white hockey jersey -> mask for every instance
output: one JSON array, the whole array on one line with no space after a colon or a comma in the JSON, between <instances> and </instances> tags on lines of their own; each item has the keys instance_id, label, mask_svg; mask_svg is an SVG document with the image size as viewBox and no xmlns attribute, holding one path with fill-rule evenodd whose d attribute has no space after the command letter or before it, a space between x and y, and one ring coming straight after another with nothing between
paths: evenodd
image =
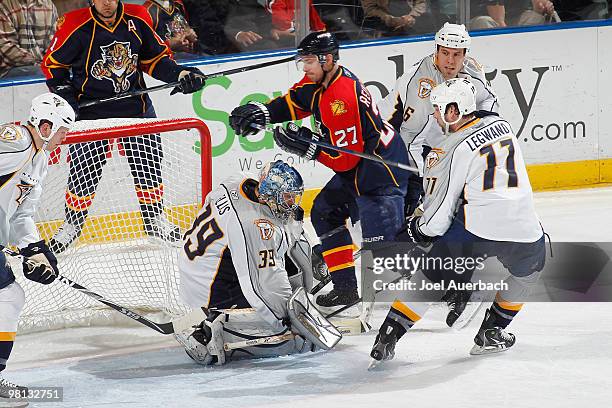
<instances>
[{"instance_id":1,"label":"white hockey jersey","mask_svg":"<svg viewBox=\"0 0 612 408\"><path fill-rule=\"evenodd\" d=\"M495 115L490 115L482 118L478 118L467 124L458 132L450 133L439 145L433 146L425 161L423 184L424 190L424 212L419 224L421 231L428 236L441 236L448 230L458 210L464 211L465 227L469 232L482 238L496 241L533 242L539 239L543 233L534 206L532 192L520 146L508 122Z\"/></svg>"},{"instance_id":2,"label":"white hockey jersey","mask_svg":"<svg viewBox=\"0 0 612 408\"><path fill-rule=\"evenodd\" d=\"M293 233L296 229L285 225L273 215L268 206L251 200L245 193L245 185L256 181L243 177L234 177L222 183L209 194L191 229L186 232L183 249L179 257L180 283L180 295L184 302L193 307L212 307L227 300L218 297L232 295L241 290L249 305L256 309L261 318L276 330L284 329L282 319L287 317L287 303L292 291L285 267L285 255L294 241Z\"/></svg>"},{"instance_id":3,"label":"white hockey jersey","mask_svg":"<svg viewBox=\"0 0 612 408\"><path fill-rule=\"evenodd\" d=\"M41 239L37 230L33 217L42 193L42 184L48 170L48 155L46 150L40 150L36 148L32 136L26 127L10 124L0 126L0 245L17 245L20 249Z\"/></svg>"},{"instance_id":4,"label":"white hockey jersey","mask_svg":"<svg viewBox=\"0 0 612 408\"><path fill-rule=\"evenodd\" d=\"M433 116L434 109L429 98L431 90L438 84L444 82L444 77L434 63L435 54L431 54L418 62L399 78L396 82L394 88L378 105L381 114L400 134L408 149L412 165L417 166L422 174L423 168L423 145L432 146L438 144L444 136ZM470 57L466 57L463 69L459 72L458 77L468 78L477 89L476 100L477 110L483 110L497 112L499 108L497 97L487 82L483 68L477 61Z\"/></svg>"}]
</instances>

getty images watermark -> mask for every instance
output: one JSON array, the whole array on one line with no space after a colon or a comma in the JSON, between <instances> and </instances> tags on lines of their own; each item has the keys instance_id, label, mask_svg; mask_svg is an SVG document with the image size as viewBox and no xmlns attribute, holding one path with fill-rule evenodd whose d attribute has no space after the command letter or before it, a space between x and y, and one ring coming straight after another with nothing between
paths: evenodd
<instances>
[{"instance_id":1,"label":"getty images watermark","mask_svg":"<svg viewBox=\"0 0 612 408\"><path fill-rule=\"evenodd\" d=\"M432 257L425 254L418 256L405 254L397 254L393 257L374 257L372 271L375 275L381 275L387 271L395 271L406 277L415 273L420 270L431 270L444 271L459 276L468 271L484 271L486 257ZM503 280L492 282L486 282L481 280L464 282L459 279L442 280L438 282L433 282L426 280L415 282L405 279L387 282L382 279L375 279L372 284L375 291L413 291L417 290L430 291L464 290L469 291L496 291L508 289L508 284Z\"/></svg>"}]
</instances>

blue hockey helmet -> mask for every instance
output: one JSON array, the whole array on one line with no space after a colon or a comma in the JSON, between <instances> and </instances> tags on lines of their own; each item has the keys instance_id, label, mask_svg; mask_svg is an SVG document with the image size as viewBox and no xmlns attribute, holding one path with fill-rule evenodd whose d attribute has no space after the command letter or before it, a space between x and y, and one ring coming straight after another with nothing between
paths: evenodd
<instances>
[{"instance_id":1,"label":"blue hockey helmet","mask_svg":"<svg viewBox=\"0 0 612 408\"><path fill-rule=\"evenodd\" d=\"M296 211L300 204L304 189L302 177L296 169L281 160L277 160L268 164L262 169L259 179L259 199L269 207L275 216L285 221Z\"/></svg>"}]
</instances>

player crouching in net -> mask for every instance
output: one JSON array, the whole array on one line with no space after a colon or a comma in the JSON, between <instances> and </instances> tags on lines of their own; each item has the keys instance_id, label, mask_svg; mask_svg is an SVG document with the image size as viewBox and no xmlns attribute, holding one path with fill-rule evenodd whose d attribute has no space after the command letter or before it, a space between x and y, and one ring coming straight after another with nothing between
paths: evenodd
<instances>
[{"instance_id":1,"label":"player crouching in net","mask_svg":"<svg viewBox=\"0 0 612 408\"><path fill-rule=\"evenodd\" d=\"M497 293L493 304L486 312L481 326L475 338L471 354L482 354L503 351L514 345L516 336L504 330L520 310L531 289L536 282L545 263L545 250L544 235L534 208L532 192L520 146L508 123L495 113L476 110L475 86L468 79L451 79L435 87L429 98L435 109L434 116L446 135L431 151L425 159L424 176L424 211L422 215L409 218L398 238L422 246L434 245L426 256L430 259L496 257L510 273ZM445 292L443 288L437 291L414 290L406 294L407 302L394 301L381 327L372 350L373 364L393 358L396 343L425 313L432 298L439 300ZM411 280L420 289L424 283L437 283L461 280L457 272L439 267L428 267L415 273Z\"/></svg>"},{"instance_id":2,"label":"player crouching in net","mask_svg":"<svg viewBox=\"0 0 612 408\"><path fill-rule=\"evenodd\" d=\"M221 365L230 360L249 357L269 357L332 348L341 338L340 333L311 304L305 293L312 287L311 249L303 234L303 212L299 206L303 190L303 181L296 169L279 160L267 165L262 171L258 180L242 177L231 178L209 193L202 209L185 236L184 248L179 257L180 283L180 294L183 301L194 308L202 307L208 317L194 331L175 335L176 339L184 346L188 355L198 363Z\"/></svg>"},{"instance_id":3,"label":"player crouching in net","mask_svg":"<svg viewBox=\"0 0 612 408\"><path fill-rule=\"evenodd\" d=\"M32 102L30 117L27 124L21 126L12 124L0 125L0 250L9 245L16 245L24 257L37 263L35 268L23 262L23 271L26 278L44 284L51 284L58 275L57 260L39 235L33 217L42 193L42 184L47 172L49 155L63 140L75 121L75 114L68 102L54 94L48 93L36 97ZM17 281L6 259L4 252L0 252L0 373L4 370L13 347L20 313L25 303L25 293ZM23 392L27 388L18 386L2 379L0 375L0 407L9 400L16 390Z\"/></svg>"}]
</instances>

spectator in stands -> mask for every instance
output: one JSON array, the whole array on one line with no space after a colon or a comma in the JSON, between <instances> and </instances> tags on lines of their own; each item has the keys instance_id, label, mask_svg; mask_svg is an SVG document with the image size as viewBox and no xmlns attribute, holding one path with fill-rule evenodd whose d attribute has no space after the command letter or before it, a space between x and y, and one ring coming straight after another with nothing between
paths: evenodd
<instances>
[{"instance_id":1,"label":"spectator in stands","mask_svg":"<svg viewBox=\"0 0 612 408\"><path fill-rule=\"evenodd\" d=\"M538 25L556 22L557 15L555 15L555 6L551 0L526 0L522 3L526 3L523 9L520 13L516 22L517 25Z\"/></svg>"},{"instance_id":2,"label":"spectator in stands","mask_svg":"<svg viewBox=\"0 0 612 408\"><path fill-rule=\"evenodd\" d=\"M183 0L193 28L198 36L198 44L197 51L201 53L220 54L244 51L253 51L276 48L277 46L270 33L272 27L270 15L258 0Z\"/></svg>"},{"instance_id":3,"label":"spectator in stands","mask_svg":"<svg viewBox=\"0 0 612 408\"><path fill-rule=\"evenodd\" d=\"M470 14L472 17L469 24L469 29L473 30L494 28L499 27L506 27L506 17L505 0L470 0Z\"/></svg>"},{"instance_id":4,"label":"spectator in stands","mask_svg":"<svg viewBox=\"0 0 612 408\"><path fill-rule=\"evenodd\" d=\"M274 40L278 41L285 37L289 37L293 43L295 36L295 0L269 0L267 7L272 16L272 24L271 35ZM309 22L311 31L323 31L327 29L325 25L315 8L311 0L309 0Z\"/></svg>"},{"instance_id":5,"label":"spectator in stands","mask_svg":"<svg viewBox=\"0 0 612 408\"><path fill-rule=\"evenodd\" d=\"M608 18L608 2L605 0L553 0L556 9L562 21L586 20L603 19Z\"/></svg>"},{"instance_id":6,"label":"spectator in stands","mask_svg":"<svg viewBox=\"0 0 612 408\"><path fill-rule=\"evenodd\" d=\"M40 74L40 64L55 32L55 23L58 18L56 7L51 0L0 0L0 77L11 77Z\"/></svg>"},{"instance_id":7,"label":"spectator in stands","mask_svg":"<svg viewBox=\"0 0 612 408\"><path fill-rule=\"evenodd\" d=\"M89 6L89 0L60 0L62 1L55 0L55 4L58 11L58 15L62 15L70 11Z\"/></svg>"},{"instance_id":8,"label":"spectator in stands","mask_svg":"<svg viewBox=\"0 0 612 408\"><path fill-rule=\"evenodd\" d=\"M165 40L172 51L176 53L193 53L197 38L195 31L190 27L188 17L182 0L146 0L143 4L151 16L153 23L153 27L158 35Z\"/></svg>"},{"instance_id":9,"label":"spectator in stands","mask_svg":"<svg viewBox=\"0 0 612 408\"><path fill-rule=\"evenodd\" d=\"M392 35L425 33L434 31L434 23L431 15L427 9L427 4L426 0L362 0L362 5L364 12L364 25L376 28L377 22L380 30Z\"/></svg>"}]
</instances>

